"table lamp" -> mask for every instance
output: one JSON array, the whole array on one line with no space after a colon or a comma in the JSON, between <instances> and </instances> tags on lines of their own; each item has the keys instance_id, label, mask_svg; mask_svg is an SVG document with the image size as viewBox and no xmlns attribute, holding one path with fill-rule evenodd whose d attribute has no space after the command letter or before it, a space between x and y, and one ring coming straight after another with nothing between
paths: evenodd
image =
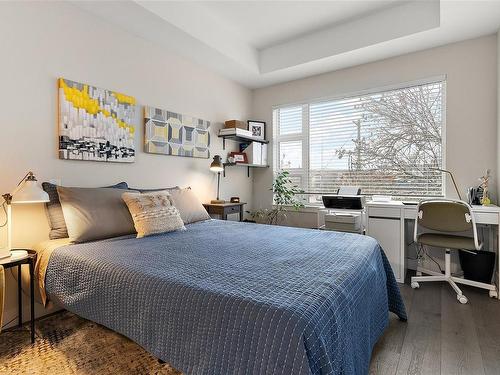
<instances>
[{"instance_id":1,"label":"table lamp","mask_svg":"<svg viewBox=\"0 0 500 375\"><path fill-rule=\"evenodd\" d=\"M12 193L7 193L1 196L4 198L3 209L7 206L7 219L6 224L8 225L7 240L7 248L0 249L0 259L3 258L13 256L12 247L12 219L11 204L20 204L43 203L49 201L49 195L38 186L36 178L32 172L28 172L19 183ZM23 254L14 254L18 256Z\"/></svg>"},{"instance_id":2,"label":"table lamp","mask_svg":"<svg viewBox=\"0 0 500 375\"><path fill-rule=\"evenodd\" d=\"M216 200L212 200L211 203L217 204L221 204L226 202L225 201L220 199L219 197L220 183L220 173L224 171L224 166L221 159L220 155L215 155L212 162L210 166L210 170L215 173L217 173L217 198Z\"/></svg>"}]
</instances>

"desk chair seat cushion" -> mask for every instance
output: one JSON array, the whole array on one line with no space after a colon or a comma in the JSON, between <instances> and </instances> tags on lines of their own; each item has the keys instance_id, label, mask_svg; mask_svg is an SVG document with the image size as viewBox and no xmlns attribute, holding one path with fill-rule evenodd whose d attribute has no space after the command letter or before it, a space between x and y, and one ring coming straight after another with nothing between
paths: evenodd
<instances>
[{"instance_id":1,"label":"desk chair seat cushion","mask_svg":"<svg viewBox=\"0 0 500 375\"><path fill-rule=\"evenodd\" d=\"M425 245L439 247L444 248L455 249L476 250L474 240L474 238L453 235L430 233L424 233L417 236L417 242Z\"/></svg>"}]
</instances>

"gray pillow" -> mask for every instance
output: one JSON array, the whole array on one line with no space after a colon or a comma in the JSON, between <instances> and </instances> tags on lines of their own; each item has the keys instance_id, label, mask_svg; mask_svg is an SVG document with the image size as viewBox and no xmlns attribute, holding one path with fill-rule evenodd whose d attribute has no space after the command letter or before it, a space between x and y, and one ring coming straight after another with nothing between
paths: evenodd
<instances>
[{"instance_id":1,"label":"gray pillow","mask_svg":"<svg viewBox=\"0 0 500 375\"><path fill-rule=\"evenodd\" d=\"M49 237L51 239L68 238L68 233L59 197L57 190L57 185L47 182L43 182L42 185L43 190L49 195L49 202L45 203L50 228ZM126 182L121 182L115 185L106 187L109 188L128 189L128 186Z\"/></svg>"},{"instance_id":2,"label":"gray pillow","mask_svg":"<svg viewBox=\"0 0 500 375\"><path fill-rule=\"evenodd\" d=\"M127 207L125 203L122 199L123 189L109 188L71 188L58 186L57 188L68 231L69 237L73 242L85 242L120 236L135 233L134 223Z\"/></svg>"},{"instance_id":3,"label":"gray pillow","mask_svg":"<svg viewBox=\"0 0 500 375\"><path fill-rule=\"evenodd\" d=\"M193 223L198 221L207 220L211 218L206 210L202 204L197 197L189 187L184 189L178 189L169 191L171 197L174 205L178 210L184 223L184 224L188 224Z\"/></svg>"}]
</instances>

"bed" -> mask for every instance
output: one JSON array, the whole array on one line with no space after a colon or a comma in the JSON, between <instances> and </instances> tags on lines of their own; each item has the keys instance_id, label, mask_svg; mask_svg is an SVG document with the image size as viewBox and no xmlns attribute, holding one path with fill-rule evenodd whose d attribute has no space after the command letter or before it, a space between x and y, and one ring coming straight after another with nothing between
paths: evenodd
<instances>
[{"instance_id":1,"label":"bed","mask_svg":"<svg viewBox=\"0 0 500 375\"><path fill-rule=\"evenodd\" d=\"M61 242L40 253L38 269L42 288L51 301L78 315L101 324L130 338L163 361L188 374L364 374L368 372L372 348L387 326L389 310L406 320L406 312L390 266L381 248L373 238L354 234L214 220L208 220L187 225L185 230L138 239L131 236L71 245Z\"/></svg>"}]
</instances>

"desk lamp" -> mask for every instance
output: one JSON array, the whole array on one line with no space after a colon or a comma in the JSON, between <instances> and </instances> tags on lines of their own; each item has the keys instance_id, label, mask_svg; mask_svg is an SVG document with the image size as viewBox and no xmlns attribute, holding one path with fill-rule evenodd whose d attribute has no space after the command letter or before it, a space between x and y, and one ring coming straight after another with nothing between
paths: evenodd
<instances>
[{"instance_id":1,"label":"desk lamp","mask_svg":"<svg viewBox=\"0 0 500 375\"><path fill-rule=\"evenodd\" d=\"M18 184L12 193L7 193L1 196L5 199L2 206L7 215L7 219L4 225L8 225L7 240L7 248L0 249L0 259L14 255L19 256L18 251L12 253L12 219L11 204L20 204L43 203L49 201L49 195L38 186L36 178L32 172L28 172Z\"/></svg>"},{"instance_id":2,"label":"desk lamp","mask_svg":"<svg viewBox=\"0 0 500 375\"><path fill-rule=\"evenodd\" d=\"M220 173L224 171L224 166L221 159L220 155L215 155L212 162L210 166L210 170L215 173L217 173L217 198L216 200L212 200L211 203L216 204L220 204L225 203L225 201L220 199L219 197L220 183Z\"/></svg>"},{"instance_id":3,"label":"desk lamp","mask_svg":"<svg viewBox=\"0 0 500 375\"><path fill-rule=\"evenodd\" d=\"M442 172L449 174L453 183L457 194L460 200L462 200L462 198L459 190L455 181L455 179L453 174L451 171L439 168L431 168L431 170L434 170Z\"/></svg>"}]
</instances>

